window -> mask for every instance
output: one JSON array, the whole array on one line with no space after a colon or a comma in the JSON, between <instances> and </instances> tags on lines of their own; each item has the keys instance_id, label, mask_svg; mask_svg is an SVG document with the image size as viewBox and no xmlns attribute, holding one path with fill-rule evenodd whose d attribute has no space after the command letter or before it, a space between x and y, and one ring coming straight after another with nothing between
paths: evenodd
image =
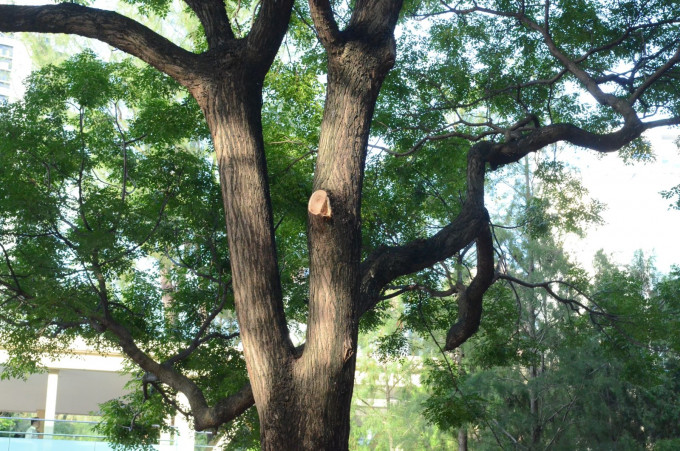
<instances>
[{"instance_id":1,"label":"window","mask_svg":"<svg viewBox=\"0 0 680 451\"><path fill-rule=\"evenodd\" d=\"M8 82L10 79L10 72L7 70L0 70L0 81L3 81Z\"/></svg>"},{"instance_id":2,"label":"window","mask_svg":"<svg viewBox=\"0 0 680 451\"><path fill-rule=\"evenodd\" d=\"M6 57L11 58L13 55L13 47L8 45L2 44L0 44L0 57Z\"/></svg>"},{"instance_id":3,"label":"window","mask_svg":"<svg viewBox=\"0 0 680 451\"><path fill-rule=\"evenodd\" d=\"M8 101L8 97L4 95L0 95L0 103L7 103Z\"/></svg>"},{"instance_id":4,"label":"window","mask_svg":"<svg viewBox=\"0 0 680 451\"><path fill-rule=\"evenodd\" d=\"M4 57L0 57L0 70L11 70L12 68L12 59L10 58Z\"/></svg>"}]
</instances>

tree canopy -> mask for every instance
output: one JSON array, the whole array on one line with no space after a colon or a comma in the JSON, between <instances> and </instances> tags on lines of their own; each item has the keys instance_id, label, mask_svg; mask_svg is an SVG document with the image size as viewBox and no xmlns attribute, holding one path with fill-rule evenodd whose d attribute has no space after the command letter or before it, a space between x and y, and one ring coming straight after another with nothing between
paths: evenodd
<instances>
[{"instance_id":1,"label":"tree canopy","mask_svg":"<svg viewBox=\"0 0 680 451\"><path fill-rule=\"evenodd\" d=\"M25 100L0 107L1 144L2 269L0 273L0 337L11 354L10 375L33 370L39 353L67 351L69 341L79 336L98 346L119 346L140 370L139 394L108 409L142 421L139 411L162 415L176 408L175 393L186 395L197 430L223 427L236 437L259 433L262 449L345 449L349 438L349 417L359 330L379 324L395 295L405 295L402 319L414 330L436 327L447 331L443 349L454 350L479 330L485 294L496 281L510 279L485 204L485 175L549 146L563 143L604 153L621 150L626 158L642 159L652 151L641 135L646 129L679 124L680 5L673 0L535 2L495 0L456 3L390 0L331 2L186 0L180 12L167 0L131 1L116 12L94 8L83 2L38 6L0 5L0 31L74 34L100 40L141 60L106 64L87 51L32 75ZM528 198L524 214L536 235L556 226L575 229L596 210L572 208L574 200L564 188L548 198ZM606 316L606 310L587 296L570 304L577 311ZM164 32L163 20L187 26L187 36ZM559 160L545 166L546 178L559 173ZM567 302L547 283L543 284L558 302ZM255 404L259 426L250 417ZM326 202L319 209L309 198Z\"/></svg>"}]
</instances>

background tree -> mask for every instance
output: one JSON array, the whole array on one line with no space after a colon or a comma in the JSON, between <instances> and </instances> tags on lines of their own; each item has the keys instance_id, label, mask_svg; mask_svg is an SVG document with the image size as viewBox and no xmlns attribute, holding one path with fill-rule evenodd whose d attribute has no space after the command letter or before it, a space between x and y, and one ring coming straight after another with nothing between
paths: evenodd
<instances>
[{"instance_id":1,"label":"background tree","mask_svg":"<svg viewBox=\"0 0 680 451\"><path fill-rule=\"evenodd\" d=\"M578 230L597 217L598 203L589 202L574 178L554 161L543 159L529 177L528 163L517 189L510 190L514 199L509 208L503 210L520 226L496 231L507 269L503 277L508 285L495 287L487 293L492 311L482 319L480 335L466 346L465 360L454 359L451 369L439 361L428 379L433 395L427 402L426 416L444 429L454 430L464 423L472 433L469 438L475 448L564 449L636 449L653 446L663 449L674 446L679 431L666 429L664 436L656 435L657 419L673 415L676 409L674 395L655 396L674 386L676 374L669 370L677 359L677 340L665 332L677 322L676 297L669 288L675 284L676 272L659 281L650 262L639 255L634 263L624 269L616 267L602 253L596 258L596 277L593 285L589 285L584 271L570 262L559 244L566 229ZM568 209L562 210L563 218L581 218L574 222L544 221L550 210L536 208L548 200L576 195L569 203L575 207L571 216ZM578 293L590 292L600 309L579 317ZM545 281L568 281L546 285Z\"/></svg>"},{"instance_id":2,"label":"background tree","mask_svg":"<svg viewBox=\"0 0 680 451\"><path fill-rule=\"evenodd\" d=\"M680 123L676 89L679 7L675 1L526 3L497 0L456 4L383 0L335 5L323 0L296 5L290 0L233 3L185 1L201 25L196 28L202 44L186 49L127 16L71 3L45 6L0 5L0 30L75 34L98 39L141 59L177 82L193 97L206 121L216 155L229 253L208 264L220 276L211 287L219 300L193 311L204 315L182 328L192 334L184 346L157 355L137 332L165 319L161 314L142 320L131 306L152 300L136 287L154 285L137 277L127 290L118 287L125 259L153 226L152 216L140 216L134 242L114 232L127 207L126 157L93 165L82 154L68 163L77 170L55 205L78 214L56 229L72 246L53 233L43 248L46 265L26 262L7 241L2 284L7 333L20 335L21 323L12 323L15 310L26 312L26 298L47 309L49 299L87 299L89 305L70 301L54 328L65 333L98 333L119 345L147 376L145 382L186 394L197 430L218 427L237 418L255 402L262 449L333 449L346 448L359 321L375 322L385 288L418 293L405 307L405 318L425 317L448 330L444 347L453 350L479 329L483 295L495 279L492 236L484 203L484 174L561 140L606 153L630 144L633 155L648 150L637 140L646 129ZM214 392L181 363L194 354L226 363L213 366L219 374L231 362L242 364L222 347L217 355L211 353L213 322L233 297L249 384L236 388L238 378ZM183 186L172 192L173 180L195 161L182 155L147 188L149 206L164 220L165 197L191 192ZM104 186L83 184L85 170L117 164L121 203L86 203L81 193L105 191ZM290 179L272 168L293 146L299 155L292 163L315 153L314 177L289 185ZM26 188L6 194L16 206L52 186L49 163L46 173L26 173ZM464 280L446 278L447 260L466 252L476 242L476 269ZM268 118L299 105L309 114L295 117L286 139L269 140L277 128ZM294 240L278 237L278 245L297 265L298 277L285 278L277 245L277 232L294 232ZM294 313L306 319L304 347L293 344L288 323ZM458 312L436 309L441 282L446 292L457 293ZM135 1L144 15L165 15L169 1ZM383 215L386 205L400 206L399 192L409 193L407 214ZM306 234L298 226L310 193L321 203L310 204ZM60 207L43 205L47 223L62 222ZM288 103L296 86L305 86L308 102ZM396 60L395 27L401 19L399 65L386 79ZM370 136L374 148L409 157L403 160L367 152ZM25 338L49 337L52 331L25 327ZM326 93L321 120L317 86L323 73ZM189 304L207 300L197 288L184 299ZM162 118L170 100L160 103L149 121ZM190 101L178 110L193 119L198 111ZM180 255L192 248L174 236L172 240ZM68 135L72 130L56 117L55 130ZM22 236L27 246L38 246L31 230ZM66 263L80 275L52 271ZM289 51L274 61L285 37ZM15 355L31 352L14 340ZM16 143L17 128L9 127L10 143ZM80 136L91 125L77 123ZM369 201L381 203L372 215ZM432 18L420 27L417 21L424 16Z\"/></svg>"},{"instance_id":3,"label":"background tree","mask_svg":"<svg viewBox=\"0 0 680 451\"><path fill-rule=\"evenodd\" d=\"M430 343L407 329L397 313L401 309L395 308L381 327L360 336L357 361L357 380L353 396L352 417L352 428L350 436L350 448L355 449L394 450L400 449L441 450L454 449L456 440L454 436L427 422L421 413L423 403L427 398L426 387L423 382L426 374L425 359L440 355L439 350ZM393 299L391 303L398 303L400 299Z\"/></svg>"},{"instance_id":4,"label":"background tree","mask_svg":"<svg viewBox=\"0 0 680 451\"><path fill-rule=\"evenodd\" d=\"M478 351L473 345L468 353L472 367L469 376L456 381L457 397L480 398L480 409L472 414L446 416L439 409L442 398L429 400L431 417L441 425L453 428L466 421L476 433L471 435L473 446L480 449L515 448L539 449L548 446L557 449L578 449L586 447L597 449L639 449L644 446L672 450L677 444L679 431L665 419L677 414L677 398L670 391L677 383L677 352L675 339L665 339L652 345L643 345L634 338L646 337L645 343L652 343L651 337L664 331L675 322L674 314L666 315L662 321L637 322L648 314L641 307L627 324L627 332L608 327L598 330L585 316L553 324L552 338L548 333L543 342L549 341L550 351L544 353L542 370L534 376L531 363L524 358L525 353L535 349L535 343L525 336L519 339L524 342L515 348L522 353L509 361L479 361ZM597 291L612 302L625 304L622 298L659 306L677 303L674 298L659 298L656 293L666 290L667 284L676 285L675 274L667 277L646 301L629 288L637 282L632 274L617 268L617 289ZM451 389L451 377L439 370L437 396L448 395Z\"/></svg>"}]
</instances>

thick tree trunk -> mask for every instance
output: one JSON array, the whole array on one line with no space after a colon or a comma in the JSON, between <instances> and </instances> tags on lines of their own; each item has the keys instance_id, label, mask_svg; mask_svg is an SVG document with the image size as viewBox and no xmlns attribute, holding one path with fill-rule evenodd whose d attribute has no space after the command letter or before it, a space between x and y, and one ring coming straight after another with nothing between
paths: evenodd
<instances>
[{"instance_id":1,"label":"thick tree trunk","mask_svg":"<svg viewBox=\"0 0 680 451\"><path fill-rule=\"evenodd\" d=\"M328 196L330 204L330 216L309 214L308 237L310 257L310 296L308 326L304 353L295 368L295 377L299 393L304 394L305 404L311 413L303 441L303 449L347 450L351 401L354 377L360 303L361 217L361 194L369 130L380 85L394 62L394 49L390 39L385 39L379 48L369 48L360 42L347 42L329 51L328 86L314 181L314 191L323 190Z\"/></svg>"},{"instance_id":2,"label":"thick tree trunk","mask_svg":"<svg viewBox=\"0 0 680 451\"><path fill-rule=\"evenodd\" d=\"M351 27L362 31L355 41L350 34L325 43L328 51L328 87L313 188L322 200L326 194L330 208L310 209L308 231L310 262L309 313L305 346L301 353L293 348L286 325L277 263L261 123L261 82L256 71L244 66L228 67L229 77L214 79L192 89L208 121L217 153L229 241L235 301L244 353L261 427L261 446L263 450L342 450L348 447L351 402L354 378L360 302L361 216L361 193L369 130L379 89L395 58L395 46L392 34L400 4L388 3L384 5L367 3L353 19ZM366 32L370 30L380 37L369 44ZM370 5L378 11L363 11Z\"/></svg>"},{"instance_id":3,"label":"thick tree trunk","mask_svg":"<svg viewBox=\"0 0 680 451\"><path fill-rule=\"evenodd\" d=\"M194 94L199 101L209 124L217 153L229 241L235 301L246 362L260 421L262 449L294 449L337 450L346 449L349 436L350 408L354 376L358 319L357 310L359 291L361 177L370 122L378 89L375 80L364 78L365 87L330 81L326 115L323 129L314 189L324 189L329 195L332 210L331 217L310 215L310 307L306 345L301 357L288 338L277 265L260 117L260 87L244 73L240 81L226 86L213 83L197 89Z\"/></svg>"},{"instance_id":4,"label":"thick tree trunk","mask_svg":"<svg viewBox=\"0 0 680 451\"><path fill-rule=\"evenodd\" d=\"M335 423L336 430L332 449L345 449L349 434L349 413L353 384L358 326L359 271L361 243L360 222L361 189L366 145L375 96L364 87L337 81L345 69L330 70L329 85L313 190L323 190L330 196L331 218L310 215L309 226L310 273L310 305L307 337L305 351L296 368L296 376L299 381L309 380L311 390L305 389L308 406L318 411L314 417L325 420L315 422L308 430L309 438L328 434L323 423Z\"/></svg>"},{"instance_id":5,"label":"thick tree trunk","mask_svg":"<svg viewBox=\"0 0 680 451\"><path fill-rule=\"evenodd\" d=\"M461 427L458 431L457 439L458 447L458 451L468 451L468 441L467 428L465 427Z\"/></svg>"}]
</instances>

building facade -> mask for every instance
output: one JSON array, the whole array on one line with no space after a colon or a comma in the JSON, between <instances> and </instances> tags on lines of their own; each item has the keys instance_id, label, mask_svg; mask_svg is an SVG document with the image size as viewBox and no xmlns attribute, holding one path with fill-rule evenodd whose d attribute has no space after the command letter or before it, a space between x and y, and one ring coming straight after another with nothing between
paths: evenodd
<instances>
[{"instance_id":1,"label":"building facade","mask_svg":"<svg viewBox=\"0 0 680 451\"><path fill-rule=\"evenodd\" d=\"M0 33L0 102L7 102L14 101L21 98L24 92L24 87L23 83L26 77L30 74L31 68L31 61L26 47L18 40L8 34Z\"/></svg>"}]
</instances>

